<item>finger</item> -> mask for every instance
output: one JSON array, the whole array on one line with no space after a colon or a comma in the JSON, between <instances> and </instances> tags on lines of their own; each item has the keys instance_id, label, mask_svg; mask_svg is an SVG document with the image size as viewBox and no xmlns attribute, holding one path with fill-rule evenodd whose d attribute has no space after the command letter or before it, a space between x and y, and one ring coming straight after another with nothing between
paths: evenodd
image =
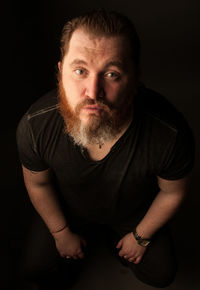
<instances>
[{"instance_id":1,"label":"finger","mask_svg":"<svg viewBox=\"0 0 200 290\"><path fill-rule=\"evenodd\" d=\"M73 255L72 258L76 260L78 259L78 256L77 255Z\"/></svg>"},{"instance_id":2,"label":"finger","mask_svg":"<svg viewBox=\"0 0 200 290\"><path fill-rule=\"evenodd\" d=\"M120 240L117 245L116 248L121 248L122 246L122 240Z\"/></svg>"},{"instance_id":3,"label":"finger","mask_svg":"<svg viewBox=\"0 0 200 290\"><path fill-rule=\"evenodd\" d=\"M139 258L136 258L134 262L135 264L139 264L141 261L141 257L137 257Z\"/></svg>"},{"instance_id":4,"label":"finger","mask_svg":"<svg viewBox=\"0 0 200 290\"><path fill-rule=\"evenodd\" d=\"M66 259L70 259L71 257L67 255L68 256L65 256Z\"/></svg>"},{"instance_id":5,"label":"finger","mask_svg":"<svg viewBox=\"0 0 200 290\"><path fill-rule=\"evenodd\" d=\"M125 254L123 257L126 259L132 258L134 256L130 254Z\"/></svg>"},{"instance_id":6,"label":"finger","mask_svg":"<svg viewBox=\"0 0 200 290\"><path fill-rule=\"evenodd\" d=\"M133 257L132 257L127 260L130 262L135 262L135 258Z\"/></svg>"},{"instance_id":7,"label":"finger","mask_svg":"<svg viewBox=\"0 0 200 290\"><path fill-rule=\"evenodd\" d=\"M78 254L78 257L82 259L85 257L85 254L82 252Z\"/></svg>"},{"instance_id":8,"label":"finger","mask_svg":"<svg viewBox=\"0 0 200 290\"><path fill-rule=\"evenodd\" d=\"M124 259L130 260L129 259L132 257L129 255L124 255Z\"/></svg>"},{"instance_id":9,"label":"finger","mask_svg":"<svg viewBox=\"0 0 200 290\"><path fill-rule=\"evenodd\" d=\"M80 249L79 250L76 254L77 257L80 258L84 258L84 254L85 255L83 251Z\"/></svg>"},{"instance_id":10,"label":"finger","mask_svg":"<svg viewBox=\"0 0 200 290\"><path fill-rule=\"evenodd\" d=\"M118 254L119 254L119 256L123 257L127 254L122 250L120 250Z\"/></svg>"}]
</instances>

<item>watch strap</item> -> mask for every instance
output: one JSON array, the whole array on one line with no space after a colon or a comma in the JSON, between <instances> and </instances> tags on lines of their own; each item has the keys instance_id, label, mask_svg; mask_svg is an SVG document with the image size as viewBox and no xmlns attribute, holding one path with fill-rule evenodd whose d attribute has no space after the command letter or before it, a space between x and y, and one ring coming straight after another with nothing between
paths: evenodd
<instances>
[{"instance_id":1,"label":"watch strap","mask_svg":"<svg viewBox=\"0 0 200 290\"><path fill-rule=\"evenodd\" d=\"M139 245L146 247L148 246L151 241L152 240L143 238L137 233L136 228L133 230L133 234L135 238Z\"/></svg>"}]
</instances>

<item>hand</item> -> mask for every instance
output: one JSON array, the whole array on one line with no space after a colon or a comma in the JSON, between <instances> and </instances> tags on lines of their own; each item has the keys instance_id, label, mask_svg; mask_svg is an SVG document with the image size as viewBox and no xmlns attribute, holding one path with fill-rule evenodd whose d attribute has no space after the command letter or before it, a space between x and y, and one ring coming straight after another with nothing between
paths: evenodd
<instances>
[{"instance_id":1,"label":"hand","mask_svg":"<svg viewBox=\"0 0 200 290\"><path fill-rule=\"evenodd\" d=\"M66 228L61 231L57 233L52 234L54 238L56 245L56 247L61 257L69 257L75 259L81 258L81 259L85 257L83 250L82 251L82 246L86 246L86 241L80 236L76 234L71 232L69 228Z\"/></svg>"},{"instance_id":2,"label":"hand","mask_svg":"<svg viewBox=\"0 0 200 290\"><path fill-rule=\"evenodd\" d=\"M129 233L123 237L118 243L116 247L116 248L121 249L119 252L119 256L123 257L129 261L130 262L134 262L132 263L136 264L140 263L145 252L147 248L139 245L135 239L133 235L133 233Z\"/></svg>"}]
</instances>

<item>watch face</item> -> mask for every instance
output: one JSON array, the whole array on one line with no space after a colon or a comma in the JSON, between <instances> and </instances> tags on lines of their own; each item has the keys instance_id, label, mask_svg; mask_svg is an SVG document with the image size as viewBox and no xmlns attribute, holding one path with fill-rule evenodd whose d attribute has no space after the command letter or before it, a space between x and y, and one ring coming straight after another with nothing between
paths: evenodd
<instances>
[{"instance_id":1,"label":"watch face","mask_svg":"<svg viewBox=\"0 0 200 290\"><path fill-rule=\"evenodd\" d=\"M140 243L140 245L145 247L149 245L150 241L146 240L141 240L143 241L140 241L139 245Z\"/></svg>"}]
</instances>

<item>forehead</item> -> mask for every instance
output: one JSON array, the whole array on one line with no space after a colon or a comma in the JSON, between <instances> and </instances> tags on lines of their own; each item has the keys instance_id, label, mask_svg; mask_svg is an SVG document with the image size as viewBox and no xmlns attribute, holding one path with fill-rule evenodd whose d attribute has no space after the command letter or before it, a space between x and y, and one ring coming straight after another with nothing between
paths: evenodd
<instances>
[{"instance_id":1,"label":"forehead","mask_svg":"<svg viewBox=\"0 0 200 290\"><path fill-rule=\"evenodd\" d=\"M96 61L104 61L115 60L125 62L128 57L130 61L130 49L129 44L126 38L122 36L115 36L107 37L103 36L99 37L89 34L82 30L76 30L72 35L69 45L68 51L65 57L70 61L73 61L74 58L82 57L86 59L90 59Z\"/></svg>"}]
</instances>

